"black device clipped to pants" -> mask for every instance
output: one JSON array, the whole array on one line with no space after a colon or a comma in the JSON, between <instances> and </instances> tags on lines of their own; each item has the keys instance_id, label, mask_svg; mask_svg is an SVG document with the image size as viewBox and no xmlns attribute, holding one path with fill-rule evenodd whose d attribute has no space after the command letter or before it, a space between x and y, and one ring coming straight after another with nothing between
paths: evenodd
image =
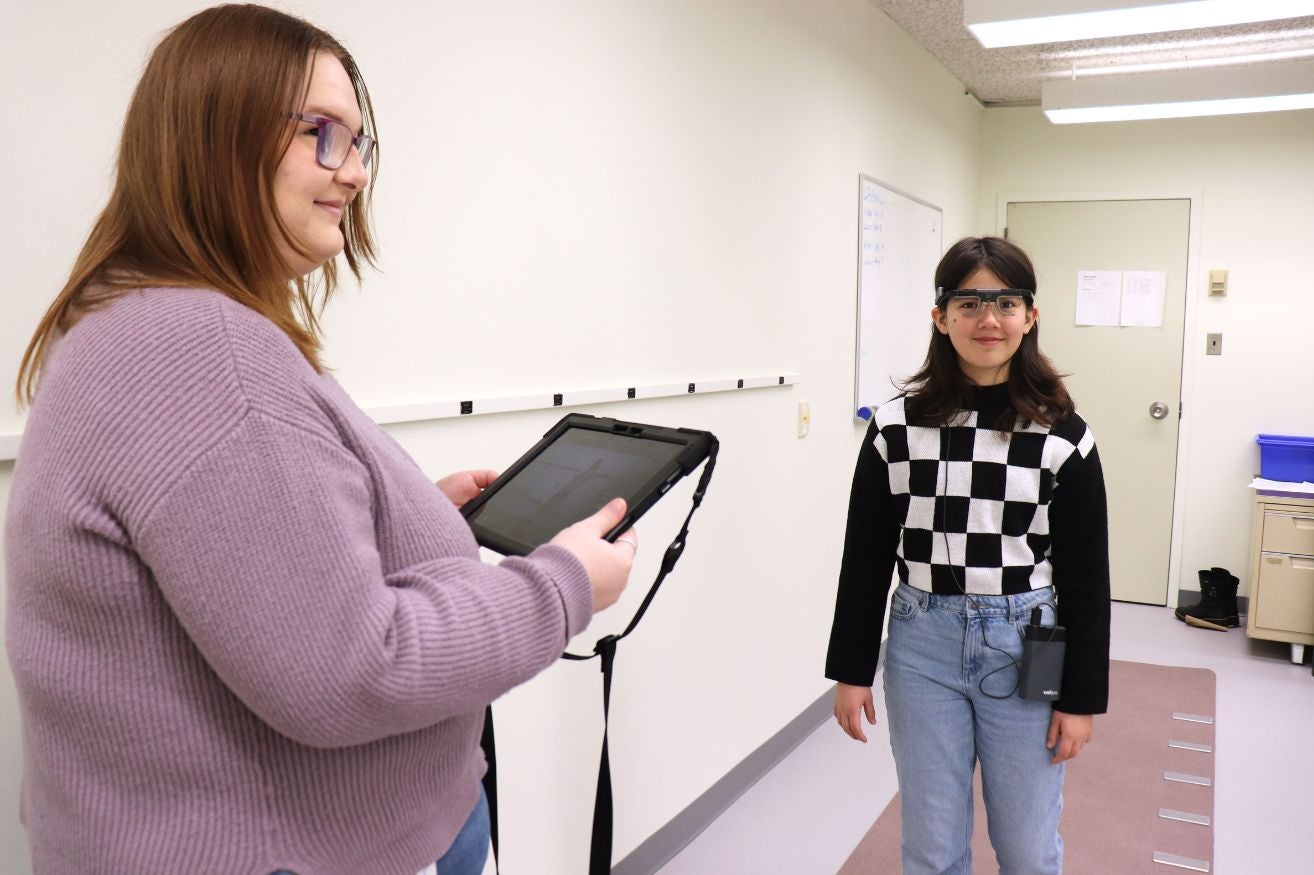
<instances>
[{"instance_id":1,"label":"black device clipped to pants","mask_svg":"<svg viewBox=\"0 0 1314 875\"><path fill-rule=\"evenodd\" d=\"M1064 661L1066 629L1059 625L1047 626L1042 625L1042 606L1037 606L1032 610L1029 622L1024 631L1023 654L1020 672L1019 694L1023 699L1038 700L1057 700L1060 695Z\"/></svg>"}]
</instances>

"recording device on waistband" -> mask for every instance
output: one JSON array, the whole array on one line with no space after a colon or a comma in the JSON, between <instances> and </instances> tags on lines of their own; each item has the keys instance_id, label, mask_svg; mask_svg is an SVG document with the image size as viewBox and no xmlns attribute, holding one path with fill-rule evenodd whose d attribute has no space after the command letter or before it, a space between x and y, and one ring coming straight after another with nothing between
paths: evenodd
<instances>
[{"instance_id":1,"label":"recording device on waistband","mask_svg":"<svg viewBox=\"0 0 1314 875\"><path fill-rule=\"evenodd\" d=\"M1040 700L1056 700L1060 697L1065 648L1066 629L1058 625L1046 626L1042 625L1042 605L1032 609L1029 622L1024 629L1023 654L1020 672L1019 694L1023 699Z\"/></svg>"}]
</instances>

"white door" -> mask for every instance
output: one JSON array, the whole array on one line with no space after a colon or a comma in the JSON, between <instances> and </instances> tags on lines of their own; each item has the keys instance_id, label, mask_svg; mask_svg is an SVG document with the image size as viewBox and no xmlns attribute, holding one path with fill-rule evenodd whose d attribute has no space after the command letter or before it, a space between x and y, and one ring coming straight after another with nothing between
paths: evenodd
<instances>
[{"instance_id":1,"label":"white door","mask_svg":"<svg viewBox=\"0 0 1314 875\"><path fill-rule=\"evenodd\" d=\"M1114 600L1167 605L1178 435L1189 232L1190 200L1156 200L1025 202L1007 204L1007 236L1028 251L1037 269L1040 345L1062 374L1082 416L1092 425L1102 462L1109 502L1111 585ZM1091 326L1075 324L1079 271L1163 271L1166 275L1162 327Z\"/></svg>"}]
</instances>

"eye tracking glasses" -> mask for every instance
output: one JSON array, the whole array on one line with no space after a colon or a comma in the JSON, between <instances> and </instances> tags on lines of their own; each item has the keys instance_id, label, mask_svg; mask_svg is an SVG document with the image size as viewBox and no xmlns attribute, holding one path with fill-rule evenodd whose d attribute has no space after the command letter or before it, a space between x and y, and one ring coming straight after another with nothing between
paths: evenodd
<instances>
[{"instance_id":1,"label":"eye tracking glasses","mask_svg":"<svg viewBox=\"0 0 1314 875\"><path fill-rule=\"evenodd\" d=\"M986 305L993 305L997 318L1007 319L1019 317L1030 308L1034 294L1031 290L1017 289L959 289L947 291L943 289L937 289L937 307L956 316L970 319L980 317L985 311Z\"/></svg>"},{"instance_id":2,"label":"eye tracking glasses","mask_svg":"<svg viewBox=\"0 0 1314 875\"><path fill-rule=\"evenodd\" d=\"M356 147L363 166L368 168L376 142L373 137L366 134L354 136L349 127L334 119L322 116L294 113L289 116L294 120L317 125L317 162L326 169L333 170L339 169L345 161L352 146Z\"/></svg>"}]
</instances>

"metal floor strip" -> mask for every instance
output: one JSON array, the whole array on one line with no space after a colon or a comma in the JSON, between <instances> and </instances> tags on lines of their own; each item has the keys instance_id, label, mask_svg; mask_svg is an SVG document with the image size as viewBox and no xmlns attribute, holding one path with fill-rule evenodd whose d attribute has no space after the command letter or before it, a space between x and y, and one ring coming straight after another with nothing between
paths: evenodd
<instances>
[{"instance_id":1,"label":"metal floor strip","mask_svg":"<svg viewBox=\"0 0 1314 875\"><path fill-rule=\"evenodd\" d=\"M1165 780L1175 782L1199 785L1207 787L1212 786L1212 779L1208 777L1165 771L1163 776Z\"/></svg>"},{"instance_id":2,"label":"metal floor strip","mask_svg":"<svg viewBox=\"0 0 1314 875\"><path fill-rule=\"evenodd\" d=\"M1206 827L1210 825L1211 819L1209 816L1187 812L1178 811L1170 809L1160 809L1159 814L1161 818L1197 824Z\"/></svg>"},{"instance_id":3,"label":"metal floor strip","mask_svg":"<svg viewBox=\"0 0 1314 875\"><path fill-rule=\"evenodd\" d=\"M1213 749L1212 745L1187 742L1175 740L1170 740L1167 745L1171 748L1190 750L1208 753L1212 753Z\"/></svg>"},{"instance_id":4,"label":"metal floor strip","mask_svg":"<svg viewBox=\"0 0 1314 875\"><path fill-rule=\"evenodd\" d=\"M1195 859L1159 851L1153 853L1153 862L1206 873L1210 872L1210 865L1208 861Z\"/></svg>"},{"instance_id":5,"label":"metal floor strip","mask_svg":"<svg viewBox=\"0 0 1314 875\"><path fill-rule=\"evenodd\" d=\"M1198 715L1180 712L1174 712L1171 718L1178 720L1212 725L1214 721L1212 716Z\"/></svg>"}]
</instances>

